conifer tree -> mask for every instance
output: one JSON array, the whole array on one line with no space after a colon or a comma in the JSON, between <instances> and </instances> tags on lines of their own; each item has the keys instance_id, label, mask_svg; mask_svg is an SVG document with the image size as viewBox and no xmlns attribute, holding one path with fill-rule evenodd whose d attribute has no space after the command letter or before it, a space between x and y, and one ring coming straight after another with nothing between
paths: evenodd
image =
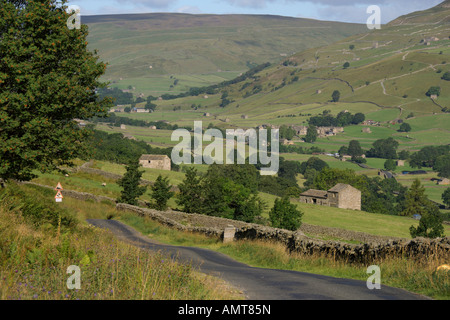
<instances>
[{"instance_id":1,"label":"conifer tree","mask_svg":"<svg viewBox=\"0 0 450 320\"><path fill-rule=\"evenodd\" d=\"M401 213L402 216L408 216L410 217L416 214L420 215L424 215L426 211L426 206L428 205L429 201L425 193L425 188L421 184L419 179L416 179L413 183L406 195L405 205L405 209Z\"/></svg>"},{"instance_id":2,"label":"conifer tree","mask_svg":"<svg viewBox=\"0 0 450 320\"><path fill-rule=\"evenodd\" d=\"M165 211L167 208L167 202L173 197L175 193L171 191L172 186L170 185L168 177L162 177L162 175L159 175L155 183L152 187L152 197L155 201L155 206L154 204L155 209L162 211Z\"/></svg>"},{"instance_id":3,"label":"conifer tree","mask_svg":"<svg viewBox=\"0 0 450 320\"><path fill-rule=\"evenodd\" d=\"M202 213L203 198L202 196L203 192L202 187L202 177L198 175L197 169L193 168L188 168L186 174L184 181L178 186L180 191L177 197L177 204L182 206L182 211L188 213Z\"/></svg>"},{"instance_id":4,"label":"conifer tree","mask_svg":"<svg viewBox=\"0 0 450 320\"><path fill-rule=\"evenodd\" d=\"M116 200L120 203L123 203L137 206L139 197L145 193L147 189L145 186L140 186L141 176L142 178L143 171L139 171L140 163L136 160L128 164L126 168L127 171L123 177L117 181L117 184L123 188L121 192L121 196Z\"/></svg>"}]
</instances>

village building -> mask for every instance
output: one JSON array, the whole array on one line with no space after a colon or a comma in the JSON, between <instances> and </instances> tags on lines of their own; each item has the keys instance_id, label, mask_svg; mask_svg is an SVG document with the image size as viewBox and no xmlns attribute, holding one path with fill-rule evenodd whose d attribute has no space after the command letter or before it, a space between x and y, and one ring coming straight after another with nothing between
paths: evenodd
<instances>
[{"instance_id":1,"label":"village building","mask_svg":"<svg viewBox=\"0 0 450 320\"><path fill-rule=\"evenodd\" d=\"M300 195L300 202L310 204L317 204L317 205L333 207L344 209L357 210L361 211L361 191L347 184L341 184L341 183L327 191L320 190L316 190L312 189L305 192Z\"/></svg>"},{"instance_id":2,"label":"village building","mask_svg":"<svg viewBox=\"0 0 450 320\"><path fill-rule=\"evenodd\" d=\"M319 127L318 126L317 131L319 137L324 137L335 136L340 133L342 133L344 132L344 128L342 127Z\"/></svg>"},{"instance_id":3,"label":"village building","mask_svg":"<svg viewBox=\"0 0 450 320\"><path fill-rule=\"evenodd\" d=\"M343 127L317 127L317 132L319 137L324 137L335 136L340 133L342 133L345 131ZM295 130L297 136L303 136L307 135L308 127L309 126L292 126L291 128Z\"/></svg>"},{"instance_id":4,"label":"village building","mask_svg":"<svg viewBox=\"0 0 450 320\"><path fill-rule=\"evenodd\" d=\"M305 136L307 133L308 127L306 126L292 126L292 130L293 128L296 132L296 135L299 136Z\"/></svg>"},{"instance_id":5,"label":"village building","mask_svg":"<svg viewBox=\"0 0 450 320\"><path fill-rule=\"evenodd\" d=\"M170 171L171 169L171 160L168 156L164 155L141 155L143 156L139 159L139 163L145 168L154 169L165 170Z\"/></svg>"},{"instance_id":6,"label":"village building","mask_svg":"<svg viewBox=\"0 0 450 320\"><path fill-rule=\"evenodd\" d=\"M362 124L366 126L380 126L380 122L379 122L372 120L367 120L362 123Z\"/></svg>"},{"instance_id":7,"label":"village building","mask_svg":"<svg viewBox=\"0 0 450 320\"><path fill-rule=\"evenodd\" d=\"M438 185L450 185L450 179L446 178L444 178L438 181Z\"/></svg>"},{"instance_id":8,"label":"village building","mask_svg":"<svg viewBox=\"0 0 450 320\"><path fill-rule=\"evenodd\" d=\"M385 170L379 170L378 175L383 178L386 179L391 179L395 178L393 173L390 172Z\"/></svg>"},{"instance_id":9,"label":"village building","mask_svg":"<svg viewBox=\"0 0 450 320\"><path fill-rule=\"evenodd\" d=\"M405 160L397 160L396 164L397 164L398 167L404 167L406 162Z\"/></svg>"},{"instance_id":10,"label":"village building","mask_svg":"<svg viewBox=\"0 0 450 320\"><path fill-rule=\"evenodd\" d=\"M287 139L282 139L281 141L282 145L287 146L291 145L295 145L296 144L292 141Z\"/></svg>"},{"instance_id":11,"label":"village building","mask_svg":"<svg viewBox=\"0 0 450 320\"><path fill-rule=\"evenodd\" d=\"M150 110L142 108L134 108L132 111L132 112L137 113L150 113Z\"/></svg>"}]
</instances>

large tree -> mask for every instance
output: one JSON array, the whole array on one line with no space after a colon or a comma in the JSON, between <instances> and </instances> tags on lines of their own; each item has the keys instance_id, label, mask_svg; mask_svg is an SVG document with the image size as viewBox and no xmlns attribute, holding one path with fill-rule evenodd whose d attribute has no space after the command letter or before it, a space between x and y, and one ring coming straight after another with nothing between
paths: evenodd
<instances>
[{"instance_id":1,"label":"large tree","mask_svg":"<svg viewBox=\"0 0 450 320\"><path fill-rule=\"evenodd\" d=\"M358 140L353 140L349 142L349 145L347 151L348 155L352 156L354 158L362 156L364 153Z\"/></svg>"},{"instance_id":2,"label":"large tree","mask_svg":"<svg viewBox=\"0 0 450 320\"><path fill-rule=\"evenodd\" d=\"M105 116L107 110L113 103L107 98L100 101L97 96L96 90L105 86L98 80L105 71L106 65L100 61L96 51L90 52L87 47L88 29L86 25L70 30L67 23L71 14L67 13L66 1L45 0L35 1L2 0L0 7L0 178L7 179L29 180L34 177L33 170L45 172L54 170L61 166L71 166L73 159L86 154L89 149L84 143L89 135L91 130L80 129L75 119L88 119L94 116Z\"/></svg>"},{"instance_id":3,"label":"large tree","mask_svg":"<svg viewBox=\"0 0 450 320\"><path fill-rule=\"evenodd\" d=\"M317 140L318 136L317 127L313 125L310 125L307 130L307 133L303 140L308 143L313 143Z\"/></svg>"},{"instance_id":4,"label":"large tree","mask_svg":"<svg viewBox=\"0 0 450 320\"><path fill-rule=\"evenodd\" d=\"M397 149L399 145L398 141L397 141L391 137L390 138L384 139L380 139L374 142L372 148L365 154L369 157L389 159L395 159L398 157L397 154Z\"/></svg>"},{"instance_id":5,"label":"large tree","mask_svg":"<svg viewBox=\"0 0 450 320\"><path fill-rule=\"evenodd\" d=\"M425 193L425 189L422 185L419 179L416 179L413 183L406 195L405 209L401 213L402 216L408 216L410 217L416 214L423 216L427 211L427 206L429 206L430 202L428 198Z\"/></svg>"}]
</instances>

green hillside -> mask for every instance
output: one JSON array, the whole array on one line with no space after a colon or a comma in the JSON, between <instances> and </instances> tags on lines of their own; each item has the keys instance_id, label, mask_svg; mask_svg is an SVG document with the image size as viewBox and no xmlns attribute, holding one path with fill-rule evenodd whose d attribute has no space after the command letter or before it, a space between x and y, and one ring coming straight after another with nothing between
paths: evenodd
<instances>
[{"instance_id":1,"label":"green hillside","mask_svg":"<svg viewBox=\"0 0 450 320\"><path fill-rule=\"evenodd\" d=\"M388 136L394 136L402 142L402 148L414 150L428 144L450 144L448 113L444 113L450 105L450 83L442 79L444 74L450 70L450 41L449 24L444 20L429 27L426 17L432 22L436 13L450 15L450 8L442 6L419 13L424 21L420 24L408 25L388 25L379 30L358 34L332 44L303 51L265 69L247 80L219 89L215 95L190 97L157 102L158 107L155 113L143 115L133 114L126 116L146 120L165 120L182 125L192 125L193 120L201 120L219 126L255 127L263 124L282 125L305 125L311 115L317 115L328 109L334 115L345 110L364 113L367 119L379 121L381 126L372 128L373 133L363 137L369 142ZM327 151L337 151L333 141L345 142L348 138L361 138L362 127L350 129L348 134L327 139L326 143L332 142ZM408 134L398 134L399 125L391 124L396 119L409 120L412 126L412 132ZM434 101L426 92L433 86L440 87L440 94ZM223 92L227 92L231 103L224 108L219 107ZM339 103L330 102L333 90L339 90L341 95ZM351 65L346 68L342 67L347 61ZM202 117L207 112L211 117Z\"/></svg>"},{"instance_id":2,"label":"green hillside","mask_svg":"<svg viewBox=\"0 0 450 320\"><path fill-rule=\"evenodd\" d=\"M135 94L143 93L155 95L170 92L182 92L191 87L199 87L232 79L256 65L267 62L276 62L297 52L332 42L363 31L364 25L264 15L198 15L162 13L148 14L100 16L83 16L82 22L88 25L90 30L89 41L90 48L99 50L101 58L110 64L104 79L113 82L115 86L124 89L135 87ZM176 79L180 81L170 89Z\"/></svg>"}]
</instances>

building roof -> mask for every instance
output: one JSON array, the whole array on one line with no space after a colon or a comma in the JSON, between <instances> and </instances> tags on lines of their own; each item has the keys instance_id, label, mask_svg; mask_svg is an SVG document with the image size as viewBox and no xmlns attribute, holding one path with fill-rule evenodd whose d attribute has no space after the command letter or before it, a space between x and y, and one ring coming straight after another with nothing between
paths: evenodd
<instances>
[{"instance_id":1,"label":"building roof","mask_svg":"<svg viewBox=\"0 0 450 320\"><path fill-rule=\"evenodd\" d=\"M338 193L350 187L350 188L354 188L353 187L347 184L344 184L340 183L338 184L334 187L329 190L329 192Z\"/></svg>"},{"instance_id":2,"label":"building roof","mask_svg":"<svg viewBox=\"0 0 450 320\"><path fill-rule=\"evenodd\" d=\"M170 158L166 155L142 155L140 159L139 160L141 161L145 161L166 160Z\"/></svg>"},{"instance_id":3,"label":"building roof","mask_svg":"<svg viewBox=\"0 0 450 320\"><path fill-rule=\"evenodd\" d=\"M318 190L311 189L301 194L301 196L311 197L318 198L327 198L328 194L328 191Z\"/></svg>"}]
</instances>

